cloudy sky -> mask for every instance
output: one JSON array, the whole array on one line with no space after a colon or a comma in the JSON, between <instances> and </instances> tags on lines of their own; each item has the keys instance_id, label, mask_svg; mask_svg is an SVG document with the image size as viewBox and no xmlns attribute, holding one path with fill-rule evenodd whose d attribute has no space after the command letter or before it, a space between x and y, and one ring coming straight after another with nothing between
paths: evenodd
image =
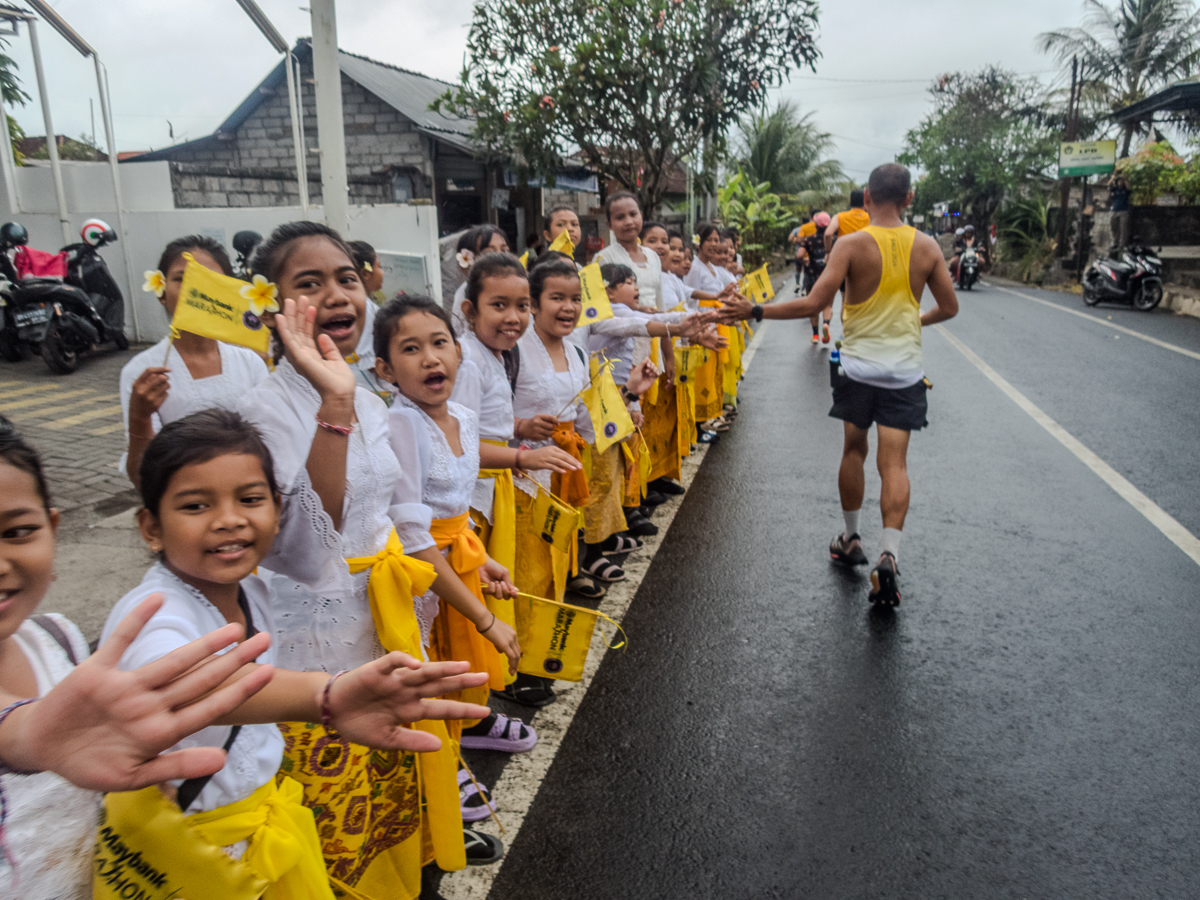
<instances>
[{"instance_id":1,"label":"cloudy sky","mask_svg":"<svg viewBox=\"0 0 1200 900\"><path fill-rule=\"evenodd\" d=\"M1080 23L1081 0L1011 0L995 4L940 0L827 0L821 4L819 46L823 55L815 71L796 75L779 91L815 113L818 124L837 137L839 156L851 177L862 180L873 165L892 158L902 144L903 136L928 110L926 87L936 74L997 63L1016 72L1053 78L1054 62L1033 48L1039 32ZM50 0L56 9L98 52L109 68L118 144L122 151L170 145L169 121L177 141L209 134L279 60L233 0ZM339 42L344 49L444 79L455 80L461 69L472 0L338 0ZM92 66L45 26L40 32L55 126L59 133L75 136L92 131L89 103L96 95ZM28 134L44 134L27 34L23 33L9 47L33 102L14 112ZM300 0L260 0L260 5L288 40L310 33L309 17ZM96 134L103 146L103 133L96 105Z\"/></svg>"}]
</instances>

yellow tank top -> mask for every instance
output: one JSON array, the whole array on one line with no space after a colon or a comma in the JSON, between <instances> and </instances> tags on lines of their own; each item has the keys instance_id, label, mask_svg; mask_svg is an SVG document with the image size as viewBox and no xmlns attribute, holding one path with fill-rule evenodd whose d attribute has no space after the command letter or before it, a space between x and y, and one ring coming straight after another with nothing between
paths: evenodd
<instances>
[{"instance_id":1,"label":"yellow tank top","mask_svg":"<svg viewBox=\"0 0 1200 900\"><path fill-rule=\"evenodd\" d=\"M865 229L870 225L870 216L863 208L852 208L838 213L838 236L844 235Z\"/></svg>"},{"instance_id":2,"label":"yellow tank top","mask_svg":"<svg viewBox=\"0 0 1200 900\"><path fill-rule=\"evenodd\" d=\"M879 247L882 263L880 284L875 293L863 303L843 305L843 339L841 354L848 375L852 378L885 387L902 387L918 382L924 376L919 300L913 295L910 282L909 265L916 232L912 226L889 228L869 226L861 230L870 234Z\"/></svg>"}]
</instances>

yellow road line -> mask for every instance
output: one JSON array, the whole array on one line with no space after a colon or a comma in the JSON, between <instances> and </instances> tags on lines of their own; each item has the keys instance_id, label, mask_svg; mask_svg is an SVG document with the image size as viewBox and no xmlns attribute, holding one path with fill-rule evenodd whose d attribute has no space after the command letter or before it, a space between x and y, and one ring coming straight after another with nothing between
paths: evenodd
<instances>
[{"instance_id":1,"label":"yellow road line","mask_svg":"<svg viewBox=\"0 0 1200 900\"><path fill-rule=\"evenodd\" d=\"M124 426L123 422L105 426L98 428L89 430L87 433L93 436L102 436L123 430Z\"/></svg>"},{"instance_id":2,"label":"yellow road line","mask_svg":"<svg viewBox=\"0 0 1200 900\"><path fill-rule=\"evenodd\" d=\"M6 400L15 397L37 392L58 389L62 385L50 383L36 385L28 386L14 390L8 391L0 391L0 400Z\"/></svg>"},{"instance_id":3,"label":"yellow road line","mask_svg":"<svg viewBox=\"0 0 1200 900\"><path fill-rule=\"evenodd\" d=\"M108 394L106 395L95 395L79 401L52 407L27 410L8 417L13 421L18 422L50 417L69 411L78 409L97 402L110 401L118 398L119 394Z\"/></svg>"},{"instance_id":4,"label":"yellow road line","mask_svg":"<svg viewBox=\"0 0 1200 900\"><path fill-rule=\"evenodd\" d=\"M46 430L63 430L72 426L93 420L121 413L122 409L120 403L92 410L43 425Z\"/></svg>"},{"instance_id":5,"label":"yellow road line","mask_svg":"<svg viewBox=\"0 0 1200 900\"><path fill-rule=\"evenodd\" d=\"M80 389L77 390L8 402L0 402L0 411L5 411L49 404L87 394L95 394L95 389Z\"/></svg>"}]
</instances>

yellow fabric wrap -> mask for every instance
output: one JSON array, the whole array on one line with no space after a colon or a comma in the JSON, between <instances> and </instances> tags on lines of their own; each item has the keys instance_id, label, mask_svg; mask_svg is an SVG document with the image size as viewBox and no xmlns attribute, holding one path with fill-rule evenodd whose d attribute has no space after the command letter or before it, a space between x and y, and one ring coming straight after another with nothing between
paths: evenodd
<instances>
[{"instance_id":1,"label":"yellow fabric wrap","mask_svg":"<svg viewBox=\"0 0 1200 900\"><path fill-rule=\"evenodd\" d=\"M508 669L507 660L486 637L480 634L474 624L450 605L443 601L431 628L429 658L440 661L465 660L471 664L471 671L489 673L489 682L485 685L447 694L444 698L486 706L490 689L503 690ZM432 520L430 532L439 550L448 549L447 560L464 584L480 602L484 602L478 570L487 560L487 554L478 536L470 530L468 512L458 517ZM457 743L464 725L460 719L447 723L451 738Z\"/></svg>"},{"instance_id":2,"label":"yellow fabric wrap","mask_svg":"<svg viewBox=\"0 0 1200 900\"><path fill-rule=\"evenodd\" d=\"M155 787L105 796L105 814L97 839L92 897L103 900L135 896L150 898L220 897L224 900L333 900L312 813L302 804L302 787L286 777L277 784L272 780L238 802L187 817ZM248 846L240 860L231 859L221 848L247 840Z\"/></svg>"},{"instance_id":3,"label":"yellow fabric wrap","mask_svg":"<svg viewBox=\"0 0 1200 900\"><path fill-rule=\"evenodd\" d=\"M707 360L696 370L693 380L695 392L695 421L703 422L720 415L723 409L724 381L724 369L722 353L709 351ZM720 301L701 301L701 308L720 308ZM718 332L723 327L718 325Z\"/></svg>"},{"instance_id":4,"label":"yellow fabric wrap","mask_svg":"<svg viewBox=\"0 0 1200 900\"><path fill-rule=\"evenodd\" d=\"M593 465L589 481L589 499L584 507L585 543L601 543L613 534L626 530L627 526L622 507L624 491L624 472L622 451L616 443L600 452L593 445L592 452Z\"/></svg>"},{"instance_id":5,"label":"yellow fabric wrap","mask_svg":"<svg viewBox=\"0 0 1200 900\"><path fill-rule=\"evenodd\" d=\"M419 626L413 611L412 598L425 593L437 577L432 565L404 554L402 544L393 529L383 550L371 556L352 558L346 560L352 575L369 569L368 596L380 643L388 650L400 650L421 659Z\"/></svg>"},{"instance_id":6,"label":"yellow fabric wrap","mask_svg":"<svg viewBox=\"0 0 1200 900\"><path fill-rule=\"evenodd\" d=\"M655 383L658 402L649 402L650 391L646 394L642 404L645 422L642 431L650 459L649 481L664 477L679 479L681 474L677 432L679 425L675 386L664 374Z\"/></svg>"},{"instance_id":7,"label":"yellow fabric wrap","mask_svg":"<svg viewBox=\"0 0 1200 900\"><path fill-rule=\"evenodd\" d=\"M476 523L479 536L490 558L507 568L511 574L516 568L516 529L513 473L511 469L481 469L478 478L492 478L494 483L492 516L483 515L484 511L472 517ZM512 599L487 596L483 599L489 610L511 627L515 627ZM482 438L483 443L508 448L506 442Z\"/></svg>"},{"instance_id":8,"label":"yellow fabric wrap","mask_svg":"<svg viewBox=\"0 0 1200 900\"><path fill-rule=\"evenodd\" d=\"M625 462L625 483L623 504L627 507L639 506L647 491L647 486L651 469L651 456L644 437L640 431L623 441L621 446Z\"/></svg>"},{"instance_id":9,"label":"yellow fabric wrap","mask_svg":"<svg viewBox=\"0 0 1200 900\"><path fill-rule=\"evenodd\" d=\"M552 434L552 438L559 447L583 464L583 469L577 470L567 473L551 473L551 490L567 504L577 508L584 507L589 497L588 479L591 466L590 445L576 432L573 422L558 422Z\"/></svg>"},{"instance_id":10,"label":"yellow fabric wrap","mask_svg":"<svg viewBox=\"0 0 1200 900\"><path fill-rule=\"evenodd\" d=\"M690 381L675 385L677 411L679 423L677 432L678 452L681 460L690 456L692 443L696 437L695 394L694 384Z\"/></svg>"},{"instance_id":11,"label":"yellow fabric wrap","mask_svg":"<svg viewBox=\"0 0 1200 900\"><path fill-rule=\"evenodd\" d=\"M577 569L578 542L574 542L570 553L562 552L533 532L535 498L519 490L516 495L517 531L517 567L514 573L514 582L520 591L540 596L552 596L560 601L565 594L566 586L572 572ZM514 611L518 619L516 627L519 635L522 627L520 620L521 608L519 604L514 604Z\"/></svg>"}]
</instances>

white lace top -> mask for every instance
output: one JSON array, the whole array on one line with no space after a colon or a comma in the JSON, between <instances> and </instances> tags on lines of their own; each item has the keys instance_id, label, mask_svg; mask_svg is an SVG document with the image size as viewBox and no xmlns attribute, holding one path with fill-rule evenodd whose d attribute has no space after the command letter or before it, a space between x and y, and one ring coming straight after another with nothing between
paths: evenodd
<instances>
[{"instance_id":1,"label":"white lace top","mask_svg":"<svg viewBox=\"0 0 1200 900\"><path fill-rule=\"evenodd\" d=\"M686 317L686 313L666 313L649 314L638 312L623 304L612 303L614 318L587 326L591 331L587 339L586 348L589 353L602 353L608 358L616 361L613 367L613 378L618 385L624 384L628 378L636 355L635 337L631 335L614 334L615 329L597 329L609 322L620 321L634 323L646 334L646 324L651 321L656 321L666 324L677 324Z\"/></svg>"},{"instance_id":2,"label":"white lace top","mask_svg":"<svg viewBox=\"0 0 1200 900\"><path fill-rule=\"evenodd\" d=\"M722 267L705 264L698 255L693 258L693 262L688 274L684 279L685 285L693 289L717 295L725 285L737 279Z\"/></svg>"},{"instance_id":3,"label":"white lace top","mask_svg":"<svg viewBox=\"0 0 1200 900\"><path fill-rule=\"evenodd\" d=\"M92 852L101 809L102 795L74 786L57 775L48 772L32 775L7 774L0 777L8 806L5 833L6 846L16 864L16 873L0 864L0 882L7 890L19 878L19 891L2 895L30 900L84 900L92 897L91 872ZM36 677L38 696L43 696L74 668L67 654L54 638L30 620L24 621L12 637L28 660ZM50 614L66 636L80 662L89 655L88 644L77 628L63 616Z\"/></svg>"},{"instance_id":4,"label":"white lace top","mask_svg":"<svg viewBox=\"0 0 1200 900\"><path fill-rule=\"evenodd\" d=\"M173 345L165 364L170 368L168 396L152 418L153 429L156 434L163 425L198 411L213 408L235 409L240 398L268 376L268 369L260 357L248 348L218 342L221 365L221 373L202 379L193 379L186 364ZM134 381L148 368L163 366L169 340L168 336L130 359L120 371L119 389L127 446L129 438L129 410ZM120 471L125 472L126 455L122 454L119 464Z\"/></svg>"},{"instance_id":5,"label":"white lace top","mask_svg":"<svg viewBox=\"0 0 1200 900\"><path fill-rule=\"evenodd\" d=\"M275 620L279 665L290 670L335 672L358 667L382 655L367 596L368 570L352 576L344 559L376 554L385 548L392 526L387 506L401 469L388 444L387 407L380 398L360 387L354 396L358 426L348 439L345 494L340 532L334 528L309 480L306 466L321 398L308 381L285 359L259 387L242 399L240 411L259 428L274 457L277 481L284 495L280 532L262 565L274 575L270 583L275 596Z\"/></svg>"},{"instance_id":6,"label":"white lace top","mask_svg":"<svg viewBox=\"0 0 1200 900\"><path fill-rule=\"evenodd\" d=\"M515 416L529 418L540 414L557 415L559 422L574 422L575 430L589 443L594 441L594 433L590 417L585 404L577 396L589 380L589 367L577 345L564 341L564 348L569 370L565 372L555 371L553 361L535 329L531 326L518 342L521 360L513 402ZM527 473L546 489L550 489L550 470L536 470ZM536 496L536 488L525 478L516 477L514 485L531 496ZM552 438L542 441L529 441L528 447L537 448L553 444Z\"/></svg>"},{"instance_id":7,"label":"white lace top","mask_svg":"<svg viewBox=\"0 0 1200 900\"><path fill-rule=\"evenodd\" d=\"M122 656L119 666L127 671L152 663L169 653L224 626L228 620L197 589L185 583L163 565L157 562L147 572L140 585L118 601L109 615L100 640L107 640L123 618L152 593L161 593L165 599L161 607ZM274 724L242 725L228 754L225 766L211 778L185 813L192 814L213 809L242 800L274 777L282 759L285 742ZM255 629L271 633L274 629L269 588L261 578L252 575L241 581ZM203 729L179 742L173 749L196 747L223 747L230 735L230 726L214 725ZM261 664L276 664L276 653L273 644L256 661Z\"/></svg>"},{"instance_id":8,"label":"white lace top","mask_svg":"<svg viewBox=\"0 0 1200 900\"><path fill-rule=\"evenodd\" d=\"M459 438L463 453L456 457L440 427L422 410L401 394L389 413L391 445L403 473L395 487L389 512L393 517L397 533L406 549L416 551L436 546L429 530L432 520L458 517L468 511L479 468L479 443L475 412L453 401L448 402L448 411L459 423ZM414 600L414 609L421 629L422 643L428 647L430 629L439 609L439 598L431 591Z\"/></svg>"},{"instance_id":9,"label":"white lace top","mask_svg":"<svg viewBox=\"0 0 1200 900\"><path fill-rule=\"evenodd\" d=\"M459 368L450 399L470 409L478 416L479 438L507 443L514 438L514 419L512 401L512 391L504 365L491 350L481 343L469 330L462 336L463 363ZM480 512L491 522L494 497L494 478L477 478L470 506Z\"/></svg>"}]
</instances>

